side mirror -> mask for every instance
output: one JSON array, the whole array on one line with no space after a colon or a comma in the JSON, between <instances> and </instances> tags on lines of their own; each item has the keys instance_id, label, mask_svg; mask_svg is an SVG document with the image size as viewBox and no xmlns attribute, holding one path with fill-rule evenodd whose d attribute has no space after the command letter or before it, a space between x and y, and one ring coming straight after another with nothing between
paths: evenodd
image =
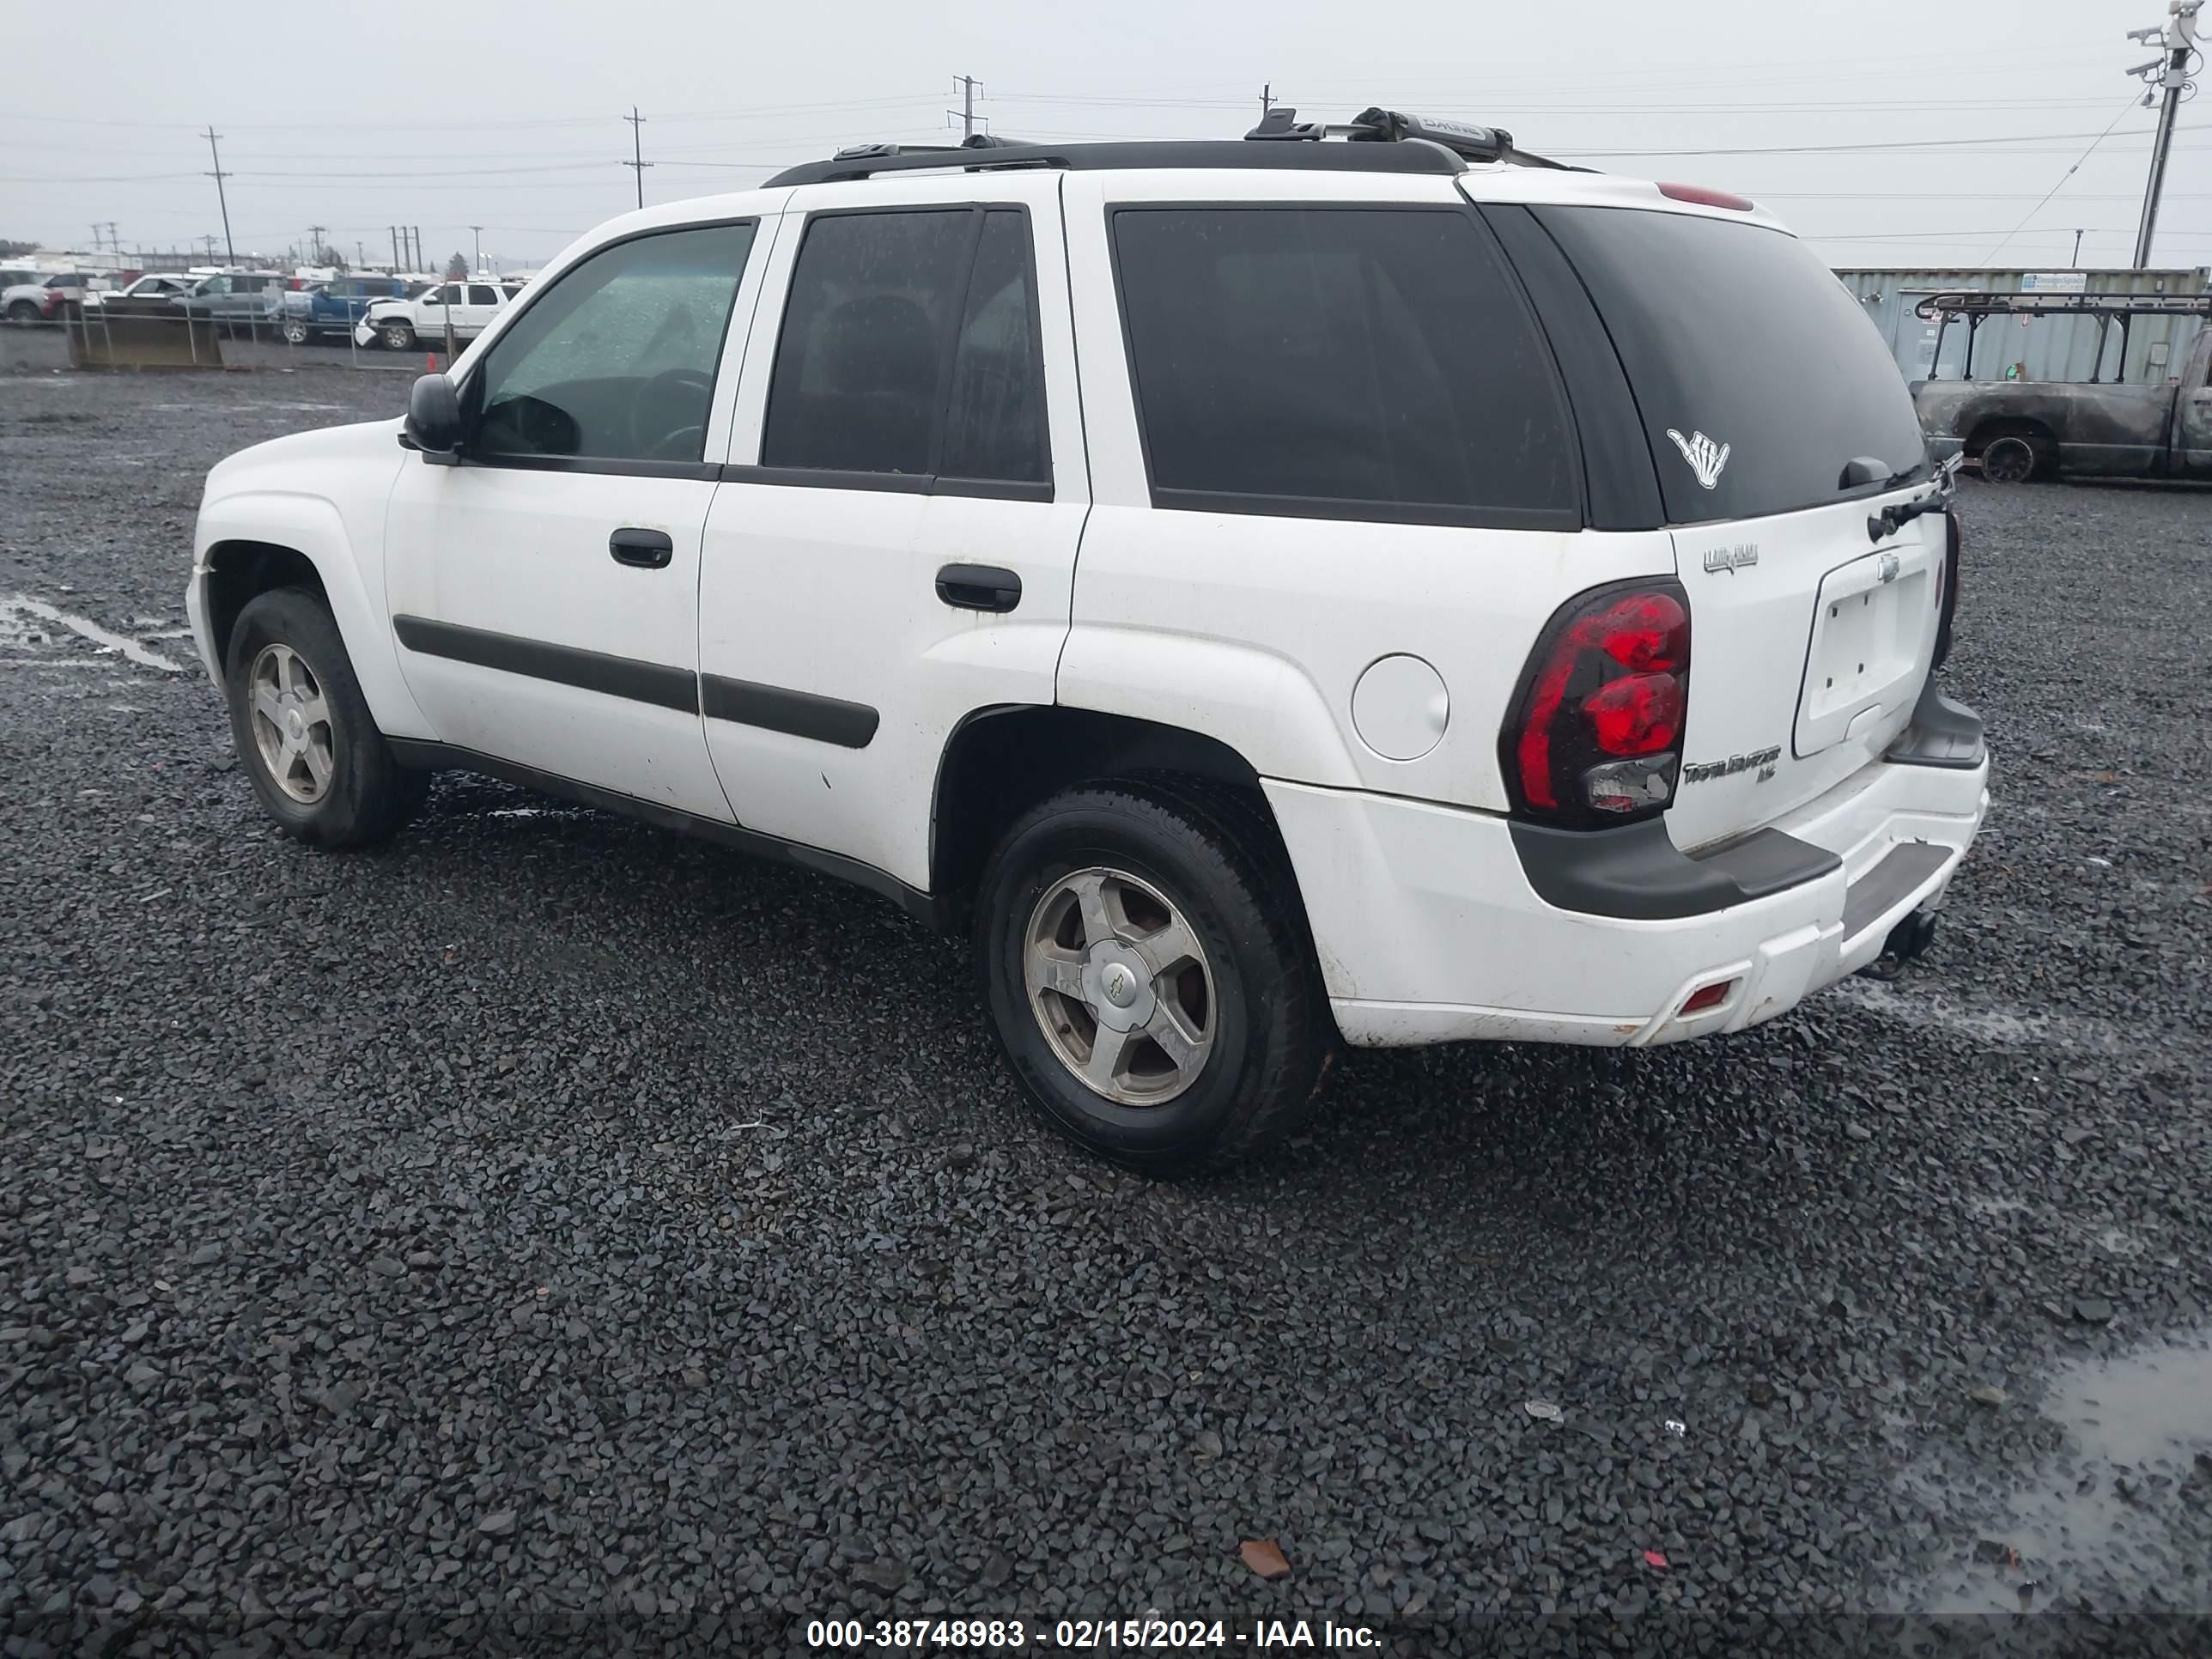
<instances>
[{"instance_id":1,"label":"side mirror","mask_svg":"<svg viewBox=\"0 0 2212 1659\"><path fill-rule=\"evenodd\" d=\"M427 374L417 378L411 387L404 433L416 448L431 456L450 456L457 448L462 436L462 420L458 393L453 381L444 374Z\"/></svg>"}]
</instances>

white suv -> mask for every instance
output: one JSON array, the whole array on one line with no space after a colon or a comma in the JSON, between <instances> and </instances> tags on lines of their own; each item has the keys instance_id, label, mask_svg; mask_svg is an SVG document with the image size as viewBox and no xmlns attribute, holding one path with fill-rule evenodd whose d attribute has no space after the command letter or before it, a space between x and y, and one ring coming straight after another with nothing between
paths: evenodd
<instances>
[{"instance_id":1,"label":"white suv","mask_svg":"<svg viewBox=\"0 0 2212 1659\"><path fill-rule=\"evenodd\" d=\"M1744 1029L1855 970L1916 952L1987 807L1981 722L1932 684L1956 581L1957 527L1887 347L1815 254L1741 199L1543 164L1498 134L1373 112L1327 132L1279 112L1249 141L848 152L745 192L629 214L576 243L443 374L417 381L407 419L284 437L224 460L207 480L188 602L198 641L266 811L301 840L344 847L391 834L442 767L506 777L859 882L939 925L971 928L984 995L1015 1074L1054 1123L1102 1153L1162 1170L1245 1151L1284 1131L1313 1095L1330 1048L1507 1038L1634 1047Z\"/></svg>"}]
</instances>

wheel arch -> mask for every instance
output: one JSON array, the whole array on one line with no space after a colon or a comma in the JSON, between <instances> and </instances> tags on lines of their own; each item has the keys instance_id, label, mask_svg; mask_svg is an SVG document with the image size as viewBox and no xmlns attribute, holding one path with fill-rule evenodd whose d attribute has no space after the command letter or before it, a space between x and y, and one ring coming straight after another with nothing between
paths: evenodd
<instances>
[{"instance_id":1,"label":"wheel arch","mask_svg":"<svg viewBox=\"0 0 2212 1659\"><path fill-rule=\"evenodd\" d=\"M1971 458L1978 458L1990 444L2002 437L2019 437L2026 440L2038 451L2039 461L2056 458L2058 444L2057 434L2047 422L2033 416L2020 415L1987 415L1975 421L1964 441L1965 453Z\"/></svg>"},{"instance_id":2,"label":"wheel arch","mask_svg":"<svg viewBox=\"0 0 2212 1659\"><path fill-rule=\"evenodd\" d=\"M1229 744L1193 731L1125 715L1058 704L990 706L972 711L953 729L940 756L932 806L929 890L951 903L953 917L964 915L983 865L1006 829L1028 808L1065 788L1086 781L1148 773L1177 773L1201 777L1249 798L1271 832L1278 834L1255 767Z\"/></svg>"},{"instance_id":3,"label":"wheel arch","mask_svg":"<svg viewBox=\"0 0 2212 1659\"><path fill-rule=\"evenodd\" d=\"M436 735L406 687L382 601L380 581L373 598L337 507L325 499L299 494L270 492L230 495L202 508L194 571L204 629L203 653L219 682L236 618L254 597L277 587L300 586L317 594L338 629L363 696L380 729L388 737L430 738Z\"/></svg>"}]
</instances>

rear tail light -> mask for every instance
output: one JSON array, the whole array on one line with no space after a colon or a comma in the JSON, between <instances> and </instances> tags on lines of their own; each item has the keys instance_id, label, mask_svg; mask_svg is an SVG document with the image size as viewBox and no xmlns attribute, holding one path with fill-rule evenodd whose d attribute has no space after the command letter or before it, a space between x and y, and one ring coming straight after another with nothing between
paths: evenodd
<instances>
[{"instance_id":1,"label":"rear tail light","mask_svg":"<svg viewBox=\"0 0 2212 1659\"><path fill-rule=\"evenodd\" d=\"M1673 200L1736 211L1753 211L1757 204L1752 200L1733 193L1702 186L1676 183L1660 183L1657 187L1662 196Z\"/></svg>"},{"instance_id":2,"label":"rear tail light","mask_svg":"<svg viewBox=\"0 0 2212 1659\"><path fill-rule=\"evenodd\" d=\"M1501 758L1516 808L1527 816L1571 826L1607 826L1655 815L1671 804L1680 771L1680 740L1686 716L1690 656L1690 629L1686 593L1672 579L1655 579L1599 588L1568 602L1549 622L1524 672L1521 691L1501 739Z\"/></svg>"}]
</instances>

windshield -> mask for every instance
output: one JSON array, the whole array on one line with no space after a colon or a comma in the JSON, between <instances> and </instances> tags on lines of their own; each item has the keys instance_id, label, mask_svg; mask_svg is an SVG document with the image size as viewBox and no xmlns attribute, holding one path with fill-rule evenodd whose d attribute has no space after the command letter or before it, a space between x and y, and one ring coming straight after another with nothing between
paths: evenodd
<instances>
[{"instance_id":1,"label":"windshield","mask_svg":"<svg viewBox=\"0 0 2212 1659\"><path fill-rule=\"evenodd\" d=\"M1765 516L1832 502L1845 493L1840 481L1846 465L1862 458L1879 465L1874 479L1906 482L1925 466L1925 445L1906 386L1889 349L1863 308L1804 242L1765 227L1673 212L1598 207L1540 207L1534 210L1581 273L1627 372L1659 470L1668 519L1676 524Z\"/></svg>"}]
</instances>

